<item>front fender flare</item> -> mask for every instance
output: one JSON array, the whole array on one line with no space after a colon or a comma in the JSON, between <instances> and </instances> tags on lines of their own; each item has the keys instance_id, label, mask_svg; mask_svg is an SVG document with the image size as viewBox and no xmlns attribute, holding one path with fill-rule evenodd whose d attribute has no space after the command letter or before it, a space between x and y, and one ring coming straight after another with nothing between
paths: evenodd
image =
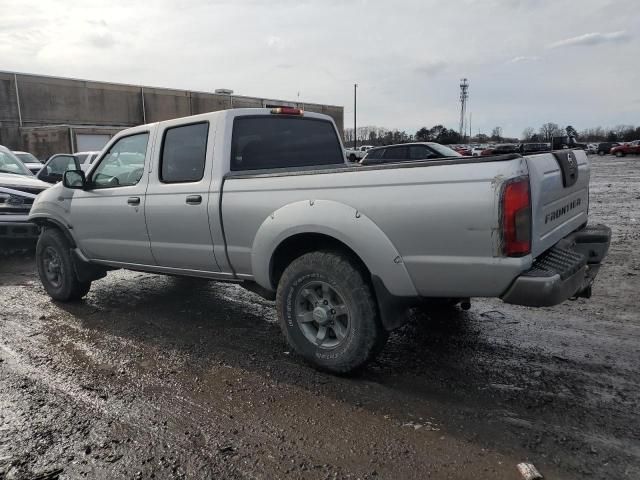
<instances>
[{"instance_id":1,"label":"front fender flare","mask_svg":"<svg viewBox=\"0 0 640 480\"><path fill-rule=\"evenodd\" d=\"M61 231L69 241L72 247L76 248L77 244L75 240L74 235L72 234L70 226L68 226L64 220L50 215L36 214L32 214L28 217L31 222L41 226L53 225Z\"/></svg>"},{"instance_id":2,"label":"front fender flare","mask_svg":"<svg viewBox=\"0 0 640 480\"><path fill-rule=\"evenodd\" d=\"M418 295L400 254L385 233L368 217L351 206L331 200L307 200L288 204L275 211L265 219L257 231L252 247L252 269L255 282L269 290L274 290L278 287L272 284L270 268L271 260L276 249L284 240L296 234L309 233L323 234L338 240L346 245L357 254L372 274L380 279L391 295L406 297L414 297Z\"/></svg>"}]
</instances>

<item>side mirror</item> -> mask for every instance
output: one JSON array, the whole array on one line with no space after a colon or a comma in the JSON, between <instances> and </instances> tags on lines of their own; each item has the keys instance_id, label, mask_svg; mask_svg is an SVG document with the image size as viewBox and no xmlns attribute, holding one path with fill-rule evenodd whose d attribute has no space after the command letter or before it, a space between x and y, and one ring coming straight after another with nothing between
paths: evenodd
<instances>
[{"instance_id":1,"label":"side mirror","mask_svg":"<svg viewBox=\"0 0 640 480\"><path fill-rule=\"evenodd\" d=\"M86 185L86 180L84 171L80 170L67 170L63 176L63 183L64 187L72 189L85 189Z\"/></svg>"}]
</instances>

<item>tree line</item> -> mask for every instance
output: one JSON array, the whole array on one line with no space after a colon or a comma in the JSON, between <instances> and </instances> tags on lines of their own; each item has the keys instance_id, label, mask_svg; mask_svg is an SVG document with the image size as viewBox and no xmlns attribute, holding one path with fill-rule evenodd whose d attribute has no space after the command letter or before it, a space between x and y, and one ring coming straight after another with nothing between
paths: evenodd
<instances>
[{"instance_id":1,"label":"tree line","mask_svg":"<svg viewBox=\"0 0 640 480\"><path fill-rule=\"evenodd\" d=\"M458 131L448 128L441 124L429 128L423 127L412 134L405 131L372 126L357 127L357 139L358 145L370 145L377 146L413 142L436 142L442 144L459 144L468 142L473 143L504 142L511 142L515 143L520 141L516 138L503 137L502 128L498 126L492 129L491 135L479 134L472 137L461 137ZM345 145L352 146L354 139L354 132L353 128L344 128L344 137Z\"/></svg>"},{"instance_id":2,"label":"tree line","mask_svg":"<svg viewBox=\"0 0 640 480\"><path fill-rule=\"evenodd\" d=\"M356 132L358 145L366 144L376 146L413 142L435 142L443 144L478 143L485 143L494 142L498 143L541 142L549 143L553 137L567 136L567 128L573 127L562 127L558 124L553 122L546 122L536 130L532 127L528 127L523 130L521 138L514 138L504 137L502 128L498 126L493 128L490 135L480 133L471 137L461 137L458 131L451 129L439 124L430 128L424 127L411 134L401 130L370 126L358 127ZM584 129L578 132L576 137L580 142L629 141L640 139L640 126L626 125L619 125L612 128L597 127ZM344 128L344 135L345 145L353 145L354 139L354 128Z\"/></svg>"}]
</instances>

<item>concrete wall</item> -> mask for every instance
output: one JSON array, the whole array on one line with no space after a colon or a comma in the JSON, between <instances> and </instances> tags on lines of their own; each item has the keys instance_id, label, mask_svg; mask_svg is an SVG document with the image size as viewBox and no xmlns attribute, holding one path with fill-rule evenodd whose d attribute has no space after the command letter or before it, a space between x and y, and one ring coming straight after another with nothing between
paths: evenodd
<instances>
[{"instance_id":1,"label":"concrete wall","mask_svg":"<svg viewBox=\"0 0 640 480\"><path fill-rule=\"evenodd\" d=\"M56 137L52 131L44 130L41 134L27 128L31 127L54 126L58 125L112 127L122 128L196 114L232 108L253 108L273 105L284 106L298 106L306 110L328 114L333 117L341 134L343 130L343 107L314 104L298 104L294 102L253 97L223 95L211 93L117 84L5 72L0 72L0 144L16 150L28 150L35 148L44 155L47 141L52 143L47 155L68 151L68 147L58 151L64 143L61 133Z\"/></svg>"},{"instance_id":2,"label":"concrete wall","mask_svg":"<svg viewBox=\"0 0 640 480\"><path fill-rule=\"evenodd\" d=\"M30 152L42 161L48 159L53 153L67 153L71 152L70 128L66 126L58 126L54 127L32 128L23 128L21 134L22 143L19 149Z\"/></svg>"}]
</instances>

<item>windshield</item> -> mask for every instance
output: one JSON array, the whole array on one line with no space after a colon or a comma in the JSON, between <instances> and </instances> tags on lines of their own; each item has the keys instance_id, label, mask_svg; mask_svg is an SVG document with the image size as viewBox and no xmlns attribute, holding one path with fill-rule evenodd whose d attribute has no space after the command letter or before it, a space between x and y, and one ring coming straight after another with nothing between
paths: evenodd
<instances>
[{"instance_id":1,"label":"windshield","mask_svg":"<svg viewBox=\"0 0 640 480\"><path fill-rule=\"evenodd\" d=\"M444 157L459 157L464 156L452 149L443 145L437 144L429 144L429 147Z\"/></svg>"},{"instance_id":2,"label":"windshield","mask_svg":"<svg viewBox=\"0 0 640 480\"><path fill-rule=\"evenodd\" d=\"M14 155L18 157L22 162L29 163L41 163L35 156L30 153L26 152L22 152L18 153L14 152Z\"/></svg>"},{"instance_id":3,"label":"windshield","mask_svg":"<svg viewBox=\"0 0 640 480\"><path fill-rule=\"evenodd\" d=\"M12 153L8 150L4 149L0 149L0 173L7 173L28 176L34 176L25 165Z\"/></svg>"}]
</instances>

